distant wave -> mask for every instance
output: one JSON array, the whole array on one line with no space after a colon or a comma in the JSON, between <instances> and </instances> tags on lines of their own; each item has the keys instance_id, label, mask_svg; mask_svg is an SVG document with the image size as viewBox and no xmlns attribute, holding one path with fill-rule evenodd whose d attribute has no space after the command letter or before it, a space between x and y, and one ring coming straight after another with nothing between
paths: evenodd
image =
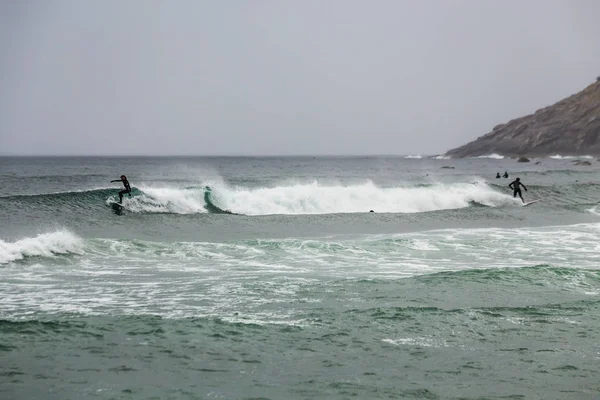
<instances>
[{"instance_id":1,"label":"distant wave","mask_svg":"<svg viewBox=\"0 0 600 400\"><path fill-rule=\"evenodd\" d=\"M77 236L65 230L60 230L55 232L42 234L35 237L26 238L13 242L7 242L0 240L0 264L21 260L28 257L51 257L60 254L83 254L83 240Z\"/></svg>"},{"instance_id":2,"label":"distant wave","mask_svg":"<svg viewBox=\"0 0 600 400\"><path fill-rule=\"evenodd\" d=\"M557 155L550 156L549 158L554 159L561 160L566 159L564 160L571 159L593 159L594 157L589 155L579 156L562 156L557 154Z\"/></svg>"},{"instance_id":3,"label":"distant wave","mask_svg":"<svg viewBox=\"0 0 600 400\"><path fill-rule=\"evenodd\" d=\"M496 153L494 153L487 155L482 155L475 158L493 159L504 159L504 156Z\"/></svg>"},{"instance_id":4,"label":"distant wave","mask_svg":"<svg viewBox=\"0 0 600 400\"><path fill-rule=\"evenodd\" d=\"M403 158L407 159L422 159L422 156L420 155L408 155Z\"/></svg>"},{"instance_id":5,"label":"distant wave","mask_svg":"<svg viewBox=\"0 0 600 400\"><path fill-rule=\"evenodd\" d=\"M451 157L446 155L439 155L432 157L433 159L442 160L447 160L451 159Z\"/></svg>"}]
</instances>

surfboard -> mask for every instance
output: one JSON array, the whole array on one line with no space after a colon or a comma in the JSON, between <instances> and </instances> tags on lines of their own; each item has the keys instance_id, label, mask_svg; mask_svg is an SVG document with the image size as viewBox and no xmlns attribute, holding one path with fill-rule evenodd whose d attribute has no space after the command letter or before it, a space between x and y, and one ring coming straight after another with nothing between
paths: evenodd
<instances>
[{"instance_id":1,"label":"surfboard","mask_svg":"<svg viewBox=\"0 0 600 400\"><path fill-rule=\"evenodd\" d=\"M527 206L538 202L542 200L540 199L536 199L538 200L534 200L523 204L522 206Z\"/></svg>"},{"instance_id":2,"label":"surfboard","mask_svg":"<svg viewBox=\"0 0 600 400\"><path fill-rule=\"evenodd\" d=\"M109 203L112 208L116 210L120 210L124 208L123 205L117 202L111 202Z\"/></svg>"},{"instance_id":3,"label":"surfboard","mask_svg":"<svg viewBox=\"0 0 600 400\"><path fill-rule=\"evenodd\" d=\"M111 207L114 210L119 210L127 209L127 205L125 201L121 204L116 201L109 200L108 202L107 200L107 205Z\"/></svg>"}]
</instances>

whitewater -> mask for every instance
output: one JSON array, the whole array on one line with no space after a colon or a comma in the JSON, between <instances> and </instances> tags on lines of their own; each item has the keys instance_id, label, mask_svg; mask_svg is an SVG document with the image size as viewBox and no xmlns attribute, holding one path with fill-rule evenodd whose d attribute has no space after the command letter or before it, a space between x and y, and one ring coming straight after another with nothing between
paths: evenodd
<instances>
[{"instance_id":1,"label":"whitewater","mask_svg":"<svg viewBox=\"0 0 600 400\"><path fill-rule=\"evenodd\" d=\"M271 187L255 187L231 186L222 183L211 186L200 185L180 188L169 187L143 186L134 187L132 196L124 198L123 205L129 211L139 213L165 213L188 214L214 212L219 213L232 213L250 215L265 215L278 214L287 215L349 213L360 213L374 209L379 212L396 213L412 213L463 208L476 204L493 207L515 203L510 196L497 190L489 185L481 177L474 177L470 183L434 183L414 185L409 184L395 187L379 187L371 181L350 185L322 184L318 182L278 185ZM95 207L101 199L105 205L110 206L118 202L118 197L113 189L99 188L95 189L21 196L5 196L5 198L32 203L53 203L58 206L67 203L82 206L87 204Z\"/></svg>"},{"instance_id":2,"label":"whitewater","mask_svg":"<svg viewBox=\"0 0 600 400\"><path fill-rule=\"evenodd\" d=\"M140 188L142 194L125 200L126 207L135 212L159 212L183 214L209 212L211 208L246 215L359 213L371 210L390 213L412 213L468 207L473 202L488 206L494 206L512 203L511 197L494 190L482 182L455 184L435 184L417 187L378 187L372 181L362 184L345 186L339 185L324 185L314 180L312 183L270 187L248 188L222 185L210 187L176 189L170 188ZM114 202L115 197L111 196L106 202Z\"/></svg>"}]
</instances>

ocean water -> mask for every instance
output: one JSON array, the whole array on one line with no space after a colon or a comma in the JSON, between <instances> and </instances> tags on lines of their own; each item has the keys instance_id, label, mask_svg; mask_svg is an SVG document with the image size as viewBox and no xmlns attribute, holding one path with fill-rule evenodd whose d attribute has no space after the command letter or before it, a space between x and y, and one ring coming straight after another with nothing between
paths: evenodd
<instances>
[{"instance_id":1,"label":"ocean water","mask_svg":"<svg viewBox=\"0 0 600 400\"><path fill-rule=\"evenodd\" d=\"M266 157L0 158L0 399L485 399L600 399L600 166L576 165L569 158L557 156L524 164L492 154L485 158L454 160L419 157ZM114 205L120 185L108 182L126 173L134 191L121 208ZM525 208L513 196L507 184L518 175L526 186L525 200L542 200ZM510 179L494 179L497 172L509 171Z\"/></svg>"}]
</instances>

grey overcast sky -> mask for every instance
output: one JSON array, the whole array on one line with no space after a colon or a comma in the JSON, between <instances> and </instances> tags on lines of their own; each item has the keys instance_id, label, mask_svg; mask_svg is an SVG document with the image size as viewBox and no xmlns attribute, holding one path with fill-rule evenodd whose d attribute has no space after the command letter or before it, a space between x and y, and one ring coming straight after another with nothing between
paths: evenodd
<instances>
[{"instance_id":1,"label":"grey overcast sky","mask_svg":"<svg viewBox=\"0 0 600 400\"><path fill-rule=\"evenodd\" d=\"M167 155L368 154L440 154L490 131L497 124L527 114L584 88L600 75L600 1L594 0L295 0L199 1L101 0L0 0L0 154L163 154Z\"/></svg>"}]
</instances>

